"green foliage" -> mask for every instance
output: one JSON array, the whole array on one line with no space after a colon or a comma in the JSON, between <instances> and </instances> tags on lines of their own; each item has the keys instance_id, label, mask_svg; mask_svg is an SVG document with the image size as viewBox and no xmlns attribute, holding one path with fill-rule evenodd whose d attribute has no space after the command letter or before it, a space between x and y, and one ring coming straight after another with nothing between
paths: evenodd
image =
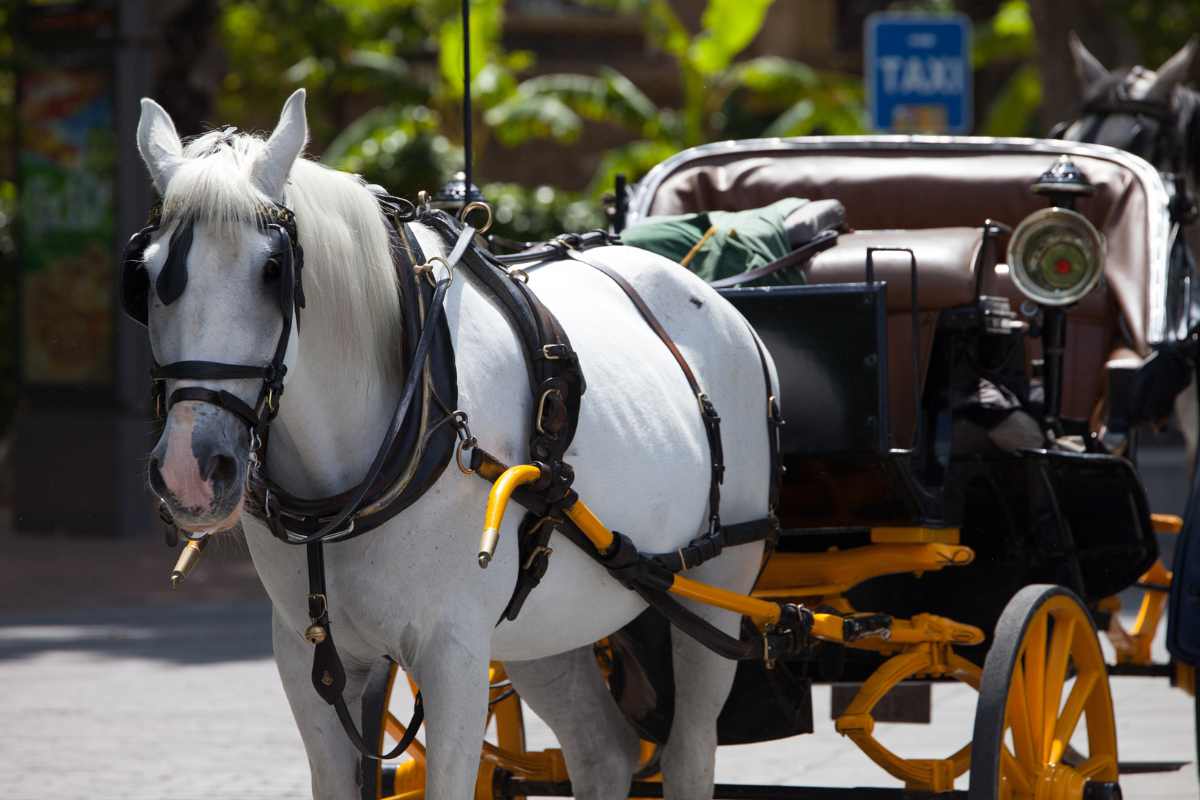
<instances>
[{"instance_id":1,"label":"green foliage","mask_svg":"<svg viewBox=\"0 0 1200 800\"><path fill-rule=\"evenodd\" d=\"M565 231L583 231L603 227L605 222L601 209L593 200L546 185L529 188L509 183L490 183L481 188L493 207L495 223L493 230L495 234L513 241L540 241Z\"/></svg>"},{"instance_id":2,"label":"green foliage","mask_svg":"<svg viewBox=\"0 0 1200 800\"><path fill-rule=\"evenodd\" d=\"M989 22L977 30L973 38L972 63L976 70L995 65L1007 65L1013 71L990 103L979 131L982 136L1014 136L1037 135L1037 113L1042 101L1042 87L1040 73L1034 60L1036 49L1035 31L1027 0L1005 0Z\"/></svg>"},{"instance_id":3,"label":"green foliage","mask_svg":"<svg viewBox=\"0 0 1200 800\"><path fill-rule=\"evenodd\" d=\"M621 171L635 180L662 159L689 146L725 138L761 135L798 135L818 132L841 134L861 133L864 129L862 80L838 74L817 72L806 64L774 56L734 62L760 31L774 0L709 0L702 16L702 30L693 38L665 0L588 0L588 5L640 17L644 25L648 44L670 56L676 65L684 103L678 108L659 108L625 76L608 66L595 75L563 74L539 76L520 83L510 98L489 110L485 119L504 143L514 145L535 137L550 137L567 142L574 141L586 120L622 127L634 140L607 153L590 186L594 197L609 188L614 174Z\"/></svg>"},{"instance_id":4,"label":"green foliage","mask_svg":"<svg viewBox=\"0 0 1200 800\"><path fill-rule=\"evenodd\" d=\"M1200 30L1200 4L1194 0L1107 0L1110 13L1119 18L1134 36L1142 53L1143 66L1155 70Z\"/></svg>"}]
</instances>

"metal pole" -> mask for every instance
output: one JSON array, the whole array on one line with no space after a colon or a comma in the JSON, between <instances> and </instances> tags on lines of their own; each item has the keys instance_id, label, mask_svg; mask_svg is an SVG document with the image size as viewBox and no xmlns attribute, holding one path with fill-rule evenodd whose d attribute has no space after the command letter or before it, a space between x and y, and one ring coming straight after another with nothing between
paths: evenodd
<instances>
[{"instance_id":1,"label":"metal pole","mask_svg":"<svg viewBox=\"0 0 1200 800\"><path fill-rule=\"evenodd\" d=\"M473 146L472 141L471 65L470 60L470 0L462 0L462 18L464 81L463 92L464 169L466 192L469 199L471 188L473 184L472 169Z\"/></svg>"}]
</instances>

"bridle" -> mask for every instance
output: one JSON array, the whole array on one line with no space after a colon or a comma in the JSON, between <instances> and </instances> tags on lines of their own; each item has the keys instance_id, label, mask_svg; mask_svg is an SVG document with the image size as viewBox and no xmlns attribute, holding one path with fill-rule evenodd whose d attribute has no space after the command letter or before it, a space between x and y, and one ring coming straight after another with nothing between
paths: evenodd
<instances>
[{"instance_id":1,"label":"bridle","mask_svg":"<svg viewBox=\"0 0 1200 800\"><path fill-rule=\"evenodd\" d=\"M1188 185L1188 173L1199 166L1192 161L1200 152L1200 103L1189 109L1176 100L1178 93L1167 99L1134 98L1129 93L1128 74L1111 76L1094 87L1084 99L1079 118L1073 122L1062 123L1050 132L1052 138L1067 138L1083 142L1097 142L1104 124L1113 116L1126 116L1132 119L1132 133L1129 142L1113 145L1141 156L1165 175L1172 191L1171 212L1173 222L1186 225L1196 220L1200 211Z\"/></svg>"},{"instance_id":2,"label":"bridle","mask_svg":"<svg viewBox=\"0 0 1200 800\"><path fill-rule=\"evenodd\" d=\"M259 228L269 237L269 253L265 268L267 277L278 283L278 303L282 327L271 358L266 364L236 364L199 360L184 360L161 365L155 363L151 370L153 406L156 417L162 420L173 406L184 401L207 403L232 413L245 424L250 435L252 457L256 457L266 441L270 424L278 412L287 370L285 363L294 325L298 327L300 311L305 305L302 275L304 259L293 213L281 204L261 207L257 215ZM150 281L144 259L145 251L163 222L161 208L156 206L151 212L147 225L129 239L123 259L122 303L126 314L144 327L148 327ZM186 261L192 238L194 220L182 218L169 240L167 261L155 282L155 291L163 305L170 305L182 295L187 283ZM180 387L166 397L166 382L173 380L219 381L256 379L262 382L253 407L229 391L198 386Z\"/></svg>"},{"instance_id":3,"label":"bridle","mask_svg":"<svg viewBox=\"0 0 1200 800\"><path fill-rule=\"evenodd\" d=\"M300 534L286 528L278 500L272 508L272 489L265 475L265 455L270 425L278 413L284 384L289 343L305 302L302 280L303 255L293 212L282 205L265 206L258 214L258 225L271 239L267 267L279 283L278 303L283 325L271 359L265 366L189 360L154 366L151 373L157 415L161 418L179 401L208 403L235 414L250 432L251 464L246 511L263 519L277 539L289 545L305 545L308 565L310 625L304 636L314 647L313 688L333 708L349 739L364 756L373 759L392 759L409 747L424 718L420 693L405 734L389 753L378 753L359 733L343 697L346 675L331 634L323 544L363 532L355 530L355 518L379 483L394 445L400 443L410 409L424 419L429 403L417 398L418 389L436 389L432 354L449 347L442 302L453 279L453 269L473 240L476 229L464 223L448 256L425 262L415 241L409 242L405 224L416 216L413 204L385 195L377 196L382 210L395 223L410 257L400 292L409 324L418 325L403 388L382 443L363 481L347 493L315 502L334 505L330 514L294 517L311 523L317 530ZM411 473L383 495L391 500L366 529L376 526L417 499L440 474L451 453L438 429L445 423L459 435L462 445L472 446L465 413L444 409L443 419L407 447L417 478ZM124 257L122 297L125 313L148 328L150 280L144 261L145 251L162 222L161 209L154 208L145 227L130 239ZM172 234L166 263L154 286L164 306L180 298L187 284L186 261L192 233L192 220L184 218ZM241 380L257 378L263 382L253 408L228 391L197 386L178 388L163 401L166 380ZM457 400L450 354L449 391L444 399L431 391L438 403ZM159 509L165 521L175 525L164 502ZM262 491L261 503L256 500L256 489Z\"/></svg>"}]
</instances>

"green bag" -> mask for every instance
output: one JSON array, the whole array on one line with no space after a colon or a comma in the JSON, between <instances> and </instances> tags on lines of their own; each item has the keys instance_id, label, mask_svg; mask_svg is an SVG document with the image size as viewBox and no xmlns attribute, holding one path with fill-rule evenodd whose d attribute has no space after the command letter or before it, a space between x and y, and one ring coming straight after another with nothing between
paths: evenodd
<instances>
[{"instance_id":1,"label":"green bag","mask_svg":"<svg viewBox=\"0 0 1200 800\"><path fill-rule=\"evenodd\" d=\"M652 217L630 226L621 232L622 243L652 251L680 263L709 283L762 267L788 255L792 250L785 222L791 214L810 202L801 198L785 198L762 208L736 212L715 211L673 216ZM803 282L801 274L788 269L764 278L763 283L785 284Z\"/></svg>"}]
</instances>

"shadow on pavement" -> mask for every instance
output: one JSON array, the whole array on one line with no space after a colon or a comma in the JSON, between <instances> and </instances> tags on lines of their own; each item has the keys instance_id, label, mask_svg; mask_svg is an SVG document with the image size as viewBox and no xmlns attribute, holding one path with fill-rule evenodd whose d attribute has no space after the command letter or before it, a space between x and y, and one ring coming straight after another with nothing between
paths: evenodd
<instances>
[{"instance_id":1,"label":"shadow on pavement","mask_svg":"<svg viewBox=\"0 0 1200 800\"><path fill-rule=\"evenodd\" d=\"M269 658L272 654L269 603L261 601L238 601L227 603L130 608L104 608L0 615L0 662L37 656L41 654L71 652L120 658L144 659L191 665Z\"/></svg>"}]
</instances>

